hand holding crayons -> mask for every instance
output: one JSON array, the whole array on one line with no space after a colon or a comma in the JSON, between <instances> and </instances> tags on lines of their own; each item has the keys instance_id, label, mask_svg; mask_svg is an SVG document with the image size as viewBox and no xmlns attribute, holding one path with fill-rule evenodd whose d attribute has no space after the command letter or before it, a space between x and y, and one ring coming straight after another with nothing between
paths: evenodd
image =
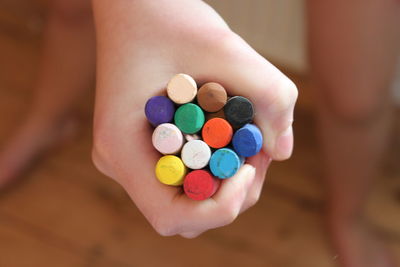
<instances>
[{"instance_id":1,"label":"hand holding crayons","mask_svg":"<svg viewBox=\"0 0 400 267\"><path fill-rule=\"evenodd\" d=\"M169 82L167 86L167 96L154 96L147 101L145 108L145 113L148 120L155 128L152 137L152 141L154 148L164 155L160 158L155 167L155 172L159 181L167 185L176 186L183 185L186 195L195 200L203 200L212 196L218 189L221 179L227 179L233 177L244 162L246 157L254 156L261 150L263 142L262 134L258 127L252 123L255 112L252 102L243 96L234 96L228 99L226 91L220 84L212 82L202 85L199 90L193 78L185 74L177 74Z\"/></svg>"}]
</instances>

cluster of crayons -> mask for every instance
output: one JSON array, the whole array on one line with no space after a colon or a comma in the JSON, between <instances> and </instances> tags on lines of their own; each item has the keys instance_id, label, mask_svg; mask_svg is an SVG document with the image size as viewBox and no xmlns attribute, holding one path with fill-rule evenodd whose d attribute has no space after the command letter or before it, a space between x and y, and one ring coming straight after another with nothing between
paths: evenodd
<instances>
[{"instance_id":1,"label":"cluster of crayons","mask_svg":"<svg viewBox=\"0 0 400 267\"><path fill-rule=\"evenodd\" d=\"M195 200L203 200L209 198L217 191L221 179L233 177L244 162L245 158L256 155L261 149L263 141L261 131L252 123L255 112L253 104L247 98L240 96L234 96L229 98L225 90L220 84L212 82L204 84L198 89L195 80L187 74L177 74L169 82L167 86L167 96L155 96L150 98L145 105L145 114L149 122L155 127L152 137L153 146L163 155L156 164L155 173L159 181L167 185L178 186L182 185L187 196Z\"/></svg>"}]
</instances>

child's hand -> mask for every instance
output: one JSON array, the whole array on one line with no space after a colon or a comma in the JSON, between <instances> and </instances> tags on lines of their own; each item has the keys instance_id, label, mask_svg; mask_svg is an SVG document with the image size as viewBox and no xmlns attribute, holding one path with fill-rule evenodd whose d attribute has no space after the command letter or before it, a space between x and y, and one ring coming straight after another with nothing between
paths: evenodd
<instances>
[{"instance_id":1,"label":"child's hand","mask_svg":"<svg viewBox=\"0 0 400 267\"><path fill-rule=\"evenodd\" d=\"M219 227L230 223L243 211L256 203L259 197L270 158L278 160L286 159L290 156L293 144L292 126L294 105L297 97L297 89L291 81L232 32L215 12L201 1L174 1L170 0L148 1L124 1L116 0L111 4L106 0L96 0L94 4L98 43L98 73L95 118L93 159L97 167L104 173L113 178L125 188L135 203L156 230L163 235L172 235L179 234L186 237L193 237L209 229ZM199 83L212 81L221 83L227 90L230 95L241 95L247 97L254 103L256 111L255 123L262 129L264 137L264 148L259 154L251 158L234 177L224 180L218 192L210 199L198 202L190 199L183 194L180 188L163 185L156 178L154 172L155 164L161 155L152 147L151 140L152 128L147 122L144 113L144 105L149 97L162 94L169 79L176 73L188 73Z\"/></svg>"}]
</instances>

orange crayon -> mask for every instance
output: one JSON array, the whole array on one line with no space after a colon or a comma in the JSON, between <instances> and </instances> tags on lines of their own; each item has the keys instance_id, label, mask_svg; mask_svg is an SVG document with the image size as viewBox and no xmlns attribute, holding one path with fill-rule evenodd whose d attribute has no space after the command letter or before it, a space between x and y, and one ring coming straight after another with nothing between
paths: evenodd
<instances>
[{"instance_id":1,"label":"orange crayon","mask_svg":"<svg viewBox=\"0 0 400 267\"><path fill-rule=\"evenodd\" d=\"M202 130L202 135L203 139L210 147L215 148L221 148L227 146L230 142L232 138L233 132L232 126L225 120L221 118L213 118L206 122Z\"/></svg>"}]
</instances>

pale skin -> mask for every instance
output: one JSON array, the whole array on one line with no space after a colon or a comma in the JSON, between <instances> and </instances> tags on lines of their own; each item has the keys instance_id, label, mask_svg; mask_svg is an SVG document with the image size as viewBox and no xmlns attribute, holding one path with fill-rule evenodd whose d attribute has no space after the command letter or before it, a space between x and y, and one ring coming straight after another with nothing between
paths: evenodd
<instances>
[{"instance_id":1,"label":"pale skin","mask_svg":"<svg viewBox=\"0 0 400 267\"><path fill-rule=\"evenodd\" d=\"M183 195L180 188L166 187L154 179L144 179L154 172L154 166L160 156L152 147L149 139L152 129L143 116L144 103L152 96L161 93L170 77L177 73L189 73L197 82L213 81L218 82L228 88L231 95L243 95L253 100L258 112L256 120L263 130L266 142L264 149L272 158L285 159L290 156L293 140L291 129L293 110L297 95L297 91L293 83L277 69L252 49L239 37L231 32L223 20L209 7L200 1L184 2L167 0L154 2L142 1L131 2L121 1L109 6L106 1L93 1L98 43L97 85L94 131L94 161L100 170L120 183L127 191L140 210L158 232L163 235L182 235L186 237L194 237L207 230L229 224L243 211L254 204L259 197L269 160L264 152L252 158L239 172L236 176L223 182L217 194L210 200L199 202L193 201ZM185 23L194 17L198 19L190 23ZM146 88L146 90L135 90L131 88ZM126 34L126 28L130 28L130 34ZM126 118L121 121L114 118ZM149 201L149 195L155 196ZM164 41L159 45L160 38Z\"/></svg>"},{"instance_id":2,"label":"pale skin","mask_svg":"<svg viewBox=\"0 0 400 267\"><path fill-rule=\"evenodd\" d=\"M207 230L229 224L242 212L256 203L260 195L266 172L271 159L282 160L291 156L293 137L291 127L297 91L292 82L230 30L217 13L200 1L159 0L156 5L150 1L129 1L115 0L111 6L108 0L95 0L93 4L97 42L97 77L93 160L99 170L111 177L124 187L143 214L159 234L195 237ZM389 112L383 112L388 94L383 93L389 83L394 63L391 59L396 47L393 24L399 7L394 0L375 1L366 5L353 0L350 6L347 1L335 1L323 4L310 0L309 9L310 27L310 52L313 73L321 94L318 99L322 147L326 162L326 180L330 190L329 220L339 258L345 267L391 266L385 253L375 249L377 243L364 226L362 215L362 205L384 144L389 124ZM222 187L212 199L199 203L186 198L179 189L161 185L153 176L154 166L159 156L150 145L151 128L144 119L143 112L144 103L149 97L161 92L169 78L180 72L191 74L198 82L213 81L222 83L232 95L243 95L253 100L257 109L256 122L262 129L266 142L262 153L250 159L235 177L222 183ZM32 106L32 114L0 156L0 169L6 169L0 175L0 184L10 181L41 151L49 144L36 145L45 132L55 139L61 135L58 131L78 98L88 86L94 71L94 40L89 1L56 0L53 11L62 12L61 23L54 18L48 22L45 54L37 88L38 94ZM347 27L356 23L350 20L345 28L330 22L339 18L353 18L352 13L368 15L370 11L376 21L367 16L357 15L359 25L369 25L368 31L363 32L363 27ZM371 27L385 42L380 43L382 53L377 53L372 45L368 46ZM58 61L65 62L65 73L58 76L48 75ZM370 54L373 60L384 67L371 73L366 68ZM348 40L347 45L327 41L326 32ZM350 146L352 154L343 163L339 153ZM74 50L56 50L72 41ZM366 74L361 83L353 69ZM339 77L331 74L341 70L349 76ZM88 56L75 61L72 54L82 54ZM346 60L352 56L355 67L350 68ZM372 110L379 115L363 123L371 114ZM330 59L328 51L341 51ZM363 125L361 131L356 127L348 127L349 124ZM312 27L321 21L325 21L324 27ZM358 106L351 105L356 93ZM367 159L370 172L363 171ZM371 49L359 52L360 45ZM330 146L334 134L336 147ZM366 148L365 143L374 143L373 147ZM350 160L356 162L350 166L344 164ZM66 30L72 35L57 34ZM370 152L376 157L365 157ZM355 228L355 222L363 227Z\"/></svg>"},{"instance_id":3,"label":"pale skin","mask_svg":"<svg viewBox=\"0 0 400 267\"><path fill-rule=\"evenodd\" d=\"M6 146L2 147L0 151L0 187L10 183L24 171L39 154L63 140L74 134L76 126L75 120L72 116L76 102L83 93L91 87L94 79L95 57L95 40L93 22L91 15L91 4L87 1L74 1L54 0L50 6L44 33L43 47L41 52L42 58L35 86L35 93L28 114L9 139Z\"/></svg>"},{"instance_id":4,"label":"pale skin","mask_svg":"<svg viewBox=\"0 0 400 267\"><path fill-rule=\"evenodd\" d=\"M393 107L392 98L389 90L399 54L400 40L400 2L396 0L345 1L347 0L328 1L308 0L310 57L312 73L317 90L317 100L319 133L324 161L324 174L328 196L328 224L331 235L339 254L339 260L346 266L395 266L382 245L377 241L377 237L368 228L363 212L373 179L378 175L379 164L389 139L390 130L392 123Z\"/></svg>"}]
</instances>

